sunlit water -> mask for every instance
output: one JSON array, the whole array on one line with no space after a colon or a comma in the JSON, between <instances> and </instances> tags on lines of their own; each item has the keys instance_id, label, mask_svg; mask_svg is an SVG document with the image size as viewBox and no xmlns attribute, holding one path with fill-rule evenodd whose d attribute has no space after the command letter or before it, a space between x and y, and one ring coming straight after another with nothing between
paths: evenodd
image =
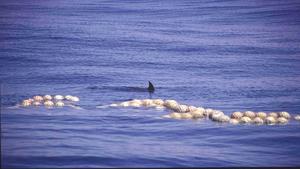
<instances>
[{"instance_id":1,"label":"sunlit water","mask_svg":"<svg viewBox=\"0 0 300 169\"><path fill-rule=\"evenodd\" d=\"M292 115L300 114L300 1L285 1L176 1L170 0L158 2L148 0L140 1L55 1L7 1L0 2L0 74L2 99L1 110L1 155L3 167L145 167L214 166L300 166L300 122L292 121L286 125L267 126L218 124L209 120L174 120L160 118L170 111L141 108L95 108L99 106L131 99L149 98L146 88L149 79L156 87L156 91L151 98L174 99L182 103L221 110L228 114L234 111L289 111ZM69 107L52 109L40 108L29 108L9 109L23 99L38 94L68 94L80 96L81 101L76 104L84 110L73 109Z\"/></svg>"}]
</instances>

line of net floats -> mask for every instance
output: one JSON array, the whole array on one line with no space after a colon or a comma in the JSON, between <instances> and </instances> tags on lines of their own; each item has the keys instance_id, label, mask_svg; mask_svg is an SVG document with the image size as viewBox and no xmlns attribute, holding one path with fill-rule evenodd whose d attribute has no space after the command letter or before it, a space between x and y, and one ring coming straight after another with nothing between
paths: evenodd
<instances>
[{"instance_id":1,"label":"line of net floats","mask_svg":"<svg viewBox=\"0 0 300 169\"><path fill-rule=\"evenodd\" d=\"M55 95L53 96L49 95L39 96L41 95L37 95L30 98L26 99L22 101L21 105L16 105L19 106L25 107L34 106L44 106L48 108L58 107L71 106L72 108L72 104L79 101L80 100L79 97L70 95L62 96L64 95Z\"/></svg>"},{"instance_id":2,"label":"line of net floats","mask_svg":"<svg viewBox=\"0 0 300 169\"><path fill-rule=\"evenodd\" d=\"M255 124L260 125L265 124L269 125L282 124L287 124L291 120L295 120L300 121L300 115L297 115L292 118L292 117L289 113L284 111L280 112L268 112L270 113L262 112L257 112L249 111L241 112L237 111L230 114L230 116L226 115L222 111L209 108L206 109L202 107L197 107L178 103L176 100L149 99L137 100L139 99L134 99L134 100L111 104L108 106L115 107L152 107L158 109L167 109L171 111L171 113L162 116L163 118L167 118L179 120L203 119L205 118L213 121L222 123L241 124Z\"/></svg>"},{"instance_id":3,"label":"line of net floats","mask_svg":"<svg viewBox=\"0 0 300 169\"><path fill-rule=\"evenodd\" d=\"M289 113L285 111L279 112L256 112L250 111L240 112L238 111L234 112L229 116L225 114L222 111L209 108L197 107L190 105L181 104L175 100L151 99L134 99L132 100L118 103L114 103L109 105L111 107L150 107L158 109L166 109L172 112L161 117L166 118L180 120L205 119L209 119L213 121L222 123L241 124L255 124L259 125L264 124L270 125L279 124L287 124L291 120L295 120L300 121L300 115L295 115L293 118ZM70 95L62 96L64 95L53 95L55 96L47 95L42 96L38 95L31 98L23 100L20 106L24 107L35 106L44 106L48 108L70 106L76 108L76 106L72 105L75 101L76 102L80 101L79 97Z\"/></svg>"}]
</instances>

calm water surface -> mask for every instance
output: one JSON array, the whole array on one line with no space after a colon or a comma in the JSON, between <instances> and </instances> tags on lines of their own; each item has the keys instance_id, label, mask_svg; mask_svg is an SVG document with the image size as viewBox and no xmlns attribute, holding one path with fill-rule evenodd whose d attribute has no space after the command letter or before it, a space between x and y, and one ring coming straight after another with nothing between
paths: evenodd
<instances>
[{"instance_id":1,"label":"calm water surface","mask_svg":"<svg viewBox=\"0 0 300 169\"><path fill-rule=\"evenodd\" d=\"M163 167L198 166L202 167L215 166L300 166L300 122L292 121L286 125L266 126L218 124L209 120L181 121L160 118L169 111L141 108L95 108L99 106L135 98L140 99L148 98L149 94L143 90L149 80L153 82L157 89L152 98L174 99L185 104L223 110L227 115L234 111L287 111L294 115L300 113L300 2L296 0L274 1L244 1L240 0L224 1L181 1L177 0L155 1L148 0L104 1L27 1L5 0L0 2L0 53L1 107L1 153L2 167ZM31 108L8 109L23 99L37 94L69 94L79 96L81 100L78 104L83 110L72 109L68 107L59 109Z\"/></svg>"}]
</instances>

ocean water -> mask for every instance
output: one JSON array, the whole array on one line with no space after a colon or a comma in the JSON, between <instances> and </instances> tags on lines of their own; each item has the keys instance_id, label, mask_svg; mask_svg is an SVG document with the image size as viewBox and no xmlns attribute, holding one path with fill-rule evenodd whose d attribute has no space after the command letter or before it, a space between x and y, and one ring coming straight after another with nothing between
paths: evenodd
<instances>
[{"instance_id":1,"label":"ocean water","mask_svg":"<svg viewBox=\"0 0 300 169\"><path fill-rule=\"evenodd\" d=\"M146 89L149 79L157 88L151 98L173 99L186 104L222 110L226 114L236 111L289 111L292 115L300 114L300 2L296 0L273 1L213 0L180 0L154 1L150 0L62 1L27 1L5 0L0 2L0 66L1 96L1 167L37 167L41 168L70 167L213 167L244 166L253 167L276 166L300 166L300 123L292 120L286 125L278 125L268 126L219 124L208 120L175 120L160 118L170 111L144 108L97 108L95 107L132 99L144 99L150 97ZM76 104L83 109L74 109L69 107L52 109L41 108L10 108L22 100L38 94L69 94L79 96L81 101Z\"/></svg>"}]
</instances>

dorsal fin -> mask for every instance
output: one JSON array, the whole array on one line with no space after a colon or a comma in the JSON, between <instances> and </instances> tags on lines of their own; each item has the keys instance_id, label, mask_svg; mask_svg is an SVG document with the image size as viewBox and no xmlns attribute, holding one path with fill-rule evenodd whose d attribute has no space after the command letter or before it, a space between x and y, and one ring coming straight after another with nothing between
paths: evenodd
<instances>
[{"instance_id":1,"label":"dorsal fin","mask_svg":"<svg viewBox=\"0 0 300 169\"><path fill-rule=\"evenodd\" d=\"M155 89L153 84L149 81L148 80L149 84L148 87L148 91L152 93L152 91L153 93Z\"/></svg>"}]
</instances>

